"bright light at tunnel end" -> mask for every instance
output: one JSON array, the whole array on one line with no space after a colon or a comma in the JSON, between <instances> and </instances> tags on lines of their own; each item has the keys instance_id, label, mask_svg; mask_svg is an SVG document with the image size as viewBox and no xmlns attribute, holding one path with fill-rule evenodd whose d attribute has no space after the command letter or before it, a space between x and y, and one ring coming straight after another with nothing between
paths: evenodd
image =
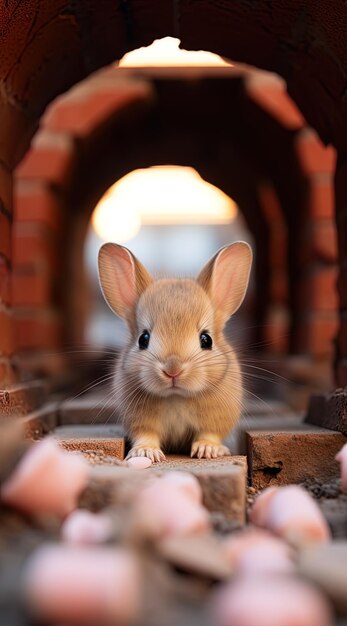
<instances>
[{"instance_id":1,"label":"bright light at tunnel end","mask_svg":"<svg viewBox=\"0 0 347 626\"><path fill-rule=\"evenodd\" d=\"M142 225L210 224L229 224L237 215L237 206L234 201L216 187L208 183L201 178L197 171L189 167L163 166L156 166L151 168L136 170L126 175L109 188L97 205L92 216L92 224L95 231L101 239L125 243L136 236Z\"/></svg>"},{"instance_id":2,"label":"bright light at tunnel end","mask_svg":"<svg viewBox=\"0 0 347 626\"><path fill-rule=\"evenodd\" d=\"M218 55L207 51L190 51L179 48L180 39L171 37L164 38L155 40L151 45L134 50L124 55L117 65L119 67L178 67L182 66L195 67L230 67L232 64L226 61Z\"/></svg>"}]
</instances>

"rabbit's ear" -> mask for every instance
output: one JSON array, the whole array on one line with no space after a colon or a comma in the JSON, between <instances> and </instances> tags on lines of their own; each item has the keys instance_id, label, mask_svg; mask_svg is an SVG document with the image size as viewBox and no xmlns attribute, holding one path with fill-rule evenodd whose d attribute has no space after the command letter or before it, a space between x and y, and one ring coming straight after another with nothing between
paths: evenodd
<instances>
[{"instance_id":1,"label":"rabbit's ear","mask_svg":"<svg viewBox=\"0 0 347 626\"><path fill-rule=\"evenodd\" d=\"M110 308L120 317L129 320L132 316L134 306L140 295L152 281L152 278L144 267L128 249L117 244L111 243L106 243L101 247L98 257L99 278L102 291L105 299Z\"/></svg>"},{"instance_id":2,"label":"rabbit's ear","mask_svg":"<svg viewBox=\"0 0 347 626\"><path fill-rule=\"evenodd\" d=\"M244 242L236 242L225 247L218 251L214 257L207 263L201 271L197 279L198 282L210 296L215 307L222 315L224 324L240 306L244 298L248 285L252 260L252 251L249 245Z\"/></svg>"}]
</instances>

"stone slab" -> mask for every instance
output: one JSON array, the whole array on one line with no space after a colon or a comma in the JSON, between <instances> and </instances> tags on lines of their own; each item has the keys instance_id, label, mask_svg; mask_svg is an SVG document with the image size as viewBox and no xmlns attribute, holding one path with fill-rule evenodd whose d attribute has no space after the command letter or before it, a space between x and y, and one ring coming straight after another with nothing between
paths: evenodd
<instances>
[{"instance_id":1,"label":"stone slab","mask_svg":"<svg viewBox=\"0 0 347 626\"><path fill-rule=\"evenodd\" d=\"M333 430L339 431L347 437L347 388L336 389L333 393L325 393L315 394L311 396L307 415L305 421L310 424L313 424Z\"/></svg>"},{"instance_id":2,"label":"stone slab","mask_svg":"<svg viewBox=\"0 0 347 626\"><path fill-rule=\"evenodd\" d=\"M335 456L347 440L341 433L316 428L309 432L296 430L284 432L267 432L251 431L247 433L248 449L248 458L249 472L251 485L257 489L261 489L273 485L296 484L308 481L316 481L327 482L338 477L340 473L340 466L335 460Z\"/></svg>"},{"instance_id":3,"label":"stone slab","mask_svg":"<svg viewBox=\"0 0 347 626\"><path fill-rule=\"evenodd\" d=\"M245 456L232 456L209 460L205 459L192 459L186 456L174 455L168 455L166 461L154 465L148 472L160 473L167 471L187 471L196 476L202 488L203 494L203 503L210 512L223 514L225 518L242 526L245 522L246 499L247 462Z\"/></svg>"}]
</instances>

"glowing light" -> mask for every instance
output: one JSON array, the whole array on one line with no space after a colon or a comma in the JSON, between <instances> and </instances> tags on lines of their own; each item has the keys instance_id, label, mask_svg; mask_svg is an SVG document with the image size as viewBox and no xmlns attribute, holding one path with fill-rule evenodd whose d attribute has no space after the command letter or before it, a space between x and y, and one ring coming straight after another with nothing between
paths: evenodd
<instances>
[{"instance_id":1,"label":"glowing light","mask_svg":"<svg viewBox=\"0 0 347 626\"><path fill-rule=\"evenodd\" d=\"M141 217L138 211L135 207L118 207L114 197L114 189L112 186L104 195L96 207L92 216L92 222L95 232L105 241L111 240L120 243L124 243L137 235L141 227Z\"/></svg>"},{"instance_id":2,"label":"glowing light","mask_svg":"<svg viewBox=\"0 0 347 626\"><path fill-rule=\"evenodd\" d=\"M102 239L115 241L120 243L128 241L136 235L142 224L158 225L179 224L217 224L230 223L237 215L237 204L219 189L208 183L201 178L197 171L190 167L158 166L145 169L135 170L118 181L104 194L94 211L92 221L94 229Z\"/></svg>"},{"instance_id":3,"label":"glowing light","mask_svg":"<svg viewBox=\"0 0 347 626\"><path fill-rule=\"evenodd\" d=\"M180 39L170 37L166 37L155 41L149 46L140 48L127 53L119 62L119 67L142 67L147 66L151 67L160 66L213 66L230 66L231 64L227 62L217 55L206 51L190 51L179 49Z\"/></svg>"}]
</instances>

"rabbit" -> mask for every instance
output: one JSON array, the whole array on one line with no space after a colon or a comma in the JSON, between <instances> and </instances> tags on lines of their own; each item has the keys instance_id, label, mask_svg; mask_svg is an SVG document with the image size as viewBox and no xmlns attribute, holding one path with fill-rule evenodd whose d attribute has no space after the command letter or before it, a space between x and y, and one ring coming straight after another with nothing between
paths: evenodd
<instances>
[{"instance_id":1,"label":"rabbit","mask_svg":"<svg viewBox=\"0 0 347 626\"><path fill-rule=\"evenodd\" d=\"M114 243L106 243L100 248L98 262L100 286L105 299L111 310L126 321L130 332L130 337L115 366L114 387L117 408L132 445L127 457L144 456L157 463L165 459L164 451L180 450L185 445L189 445L191 457L210 459L230 454L229 450L222 442L239 420L243 393L241 372L236 353L223 336L223 329L228 319L240 306L246 293L252 261L252 252L249 244L239 241L221 248L203 268L196 279L175 279L163 278L155 280L133 254L126 248Z\"/></svg>"}]
</instances>

